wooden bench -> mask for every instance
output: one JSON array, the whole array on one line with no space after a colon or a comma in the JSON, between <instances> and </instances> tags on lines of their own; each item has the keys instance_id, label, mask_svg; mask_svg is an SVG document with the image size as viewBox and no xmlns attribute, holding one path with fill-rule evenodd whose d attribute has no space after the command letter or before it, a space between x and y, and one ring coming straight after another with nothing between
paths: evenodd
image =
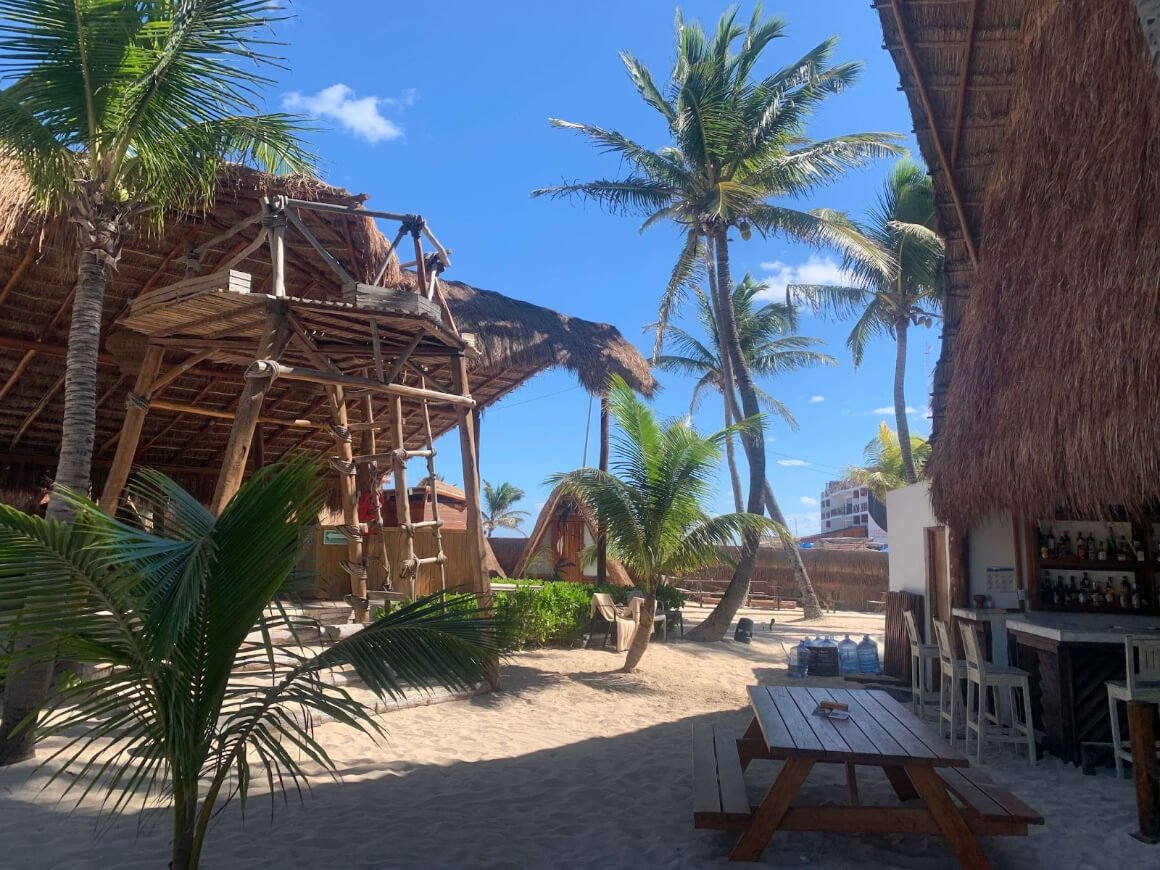
<instances>
[{"instance_id":1,"label":"wooden bench","mask_svg":"<svg viewBox=\"0 0 1160 870\"><path fill-rule=\"evenodd\" d=\"M694 826L700 829L726 830L744 828L750 821L751 811L743 776L736 738L706 723L695 723L692 727L693 787L693 804Z\"/></svg>"},{"instance_id":2,"label":"wooden bench","mask_svg":"<svg viewBox=\"0 0 1160 870\"><path fill-rule=\"evenodd\" d=\"M1012 793L993 782L980 771L972 768L943 768L936 771L946 784L947 789L960 804L962 813L969 826L976 834L1026 836L1028 825L1043 825L1045 819Z\"/></svg>"}]
</instances>

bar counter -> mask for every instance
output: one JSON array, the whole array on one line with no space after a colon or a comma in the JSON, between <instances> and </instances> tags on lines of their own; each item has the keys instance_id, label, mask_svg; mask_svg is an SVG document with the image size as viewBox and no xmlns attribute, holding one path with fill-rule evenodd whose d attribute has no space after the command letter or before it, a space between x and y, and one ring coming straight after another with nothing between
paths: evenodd
<instances>
[{"instance_id":1,"label":"bar counter","mask_svg":"<svg viewBox=\"0 0 1160 870\"><path fill-rule=\"evenodd\" d=\"M1025 614L1009 616L1006 621L1007 631L1013 641L1014 665L1030 672L1032 707L1036 729L1045 732L1044 746L1049 753L1075 764L1081 764L1081 745L1089 742L1110 743L1111 733L1106 687L1107 680L1123 680L1126 675L1124 641L1125 635L1160 633L1160 617L1110 613L1075 614L1069 613L1030 612Z\"/></svg>"}]
</instances>

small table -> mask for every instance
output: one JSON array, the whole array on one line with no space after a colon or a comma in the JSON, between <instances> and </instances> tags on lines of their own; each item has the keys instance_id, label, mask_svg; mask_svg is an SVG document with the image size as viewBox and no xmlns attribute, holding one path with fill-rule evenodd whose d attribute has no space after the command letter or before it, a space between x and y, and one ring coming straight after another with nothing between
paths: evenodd
<instances>
[{"instance_id":1,"label":"small table","mask_svg":"<svg viewBox=\"0 0 1160 870\"><path fill-rule=\"evenodd\" d=\"M732 860L757 860L777 830L803 830L835 832L931 833L945 835L962 866L982 869L989 866L976 834L1026 832L1026 826L1043 820L1009 793L990 788L985 779L970 777L958 770L969 767L969 760L951 747L883 691L776 686L750 686L748 691L755 718L737 744L742 769L755 759L777 759L785 762L759 806L755 808L730 856ZM793 802L813 766L819 762L845 765L851 806L803 806ZM922 806L904 807L860 806L854 765L881 766L900 801L922 798ZM849 706L849 718L841 721L812 714L822 699L844 703ZM956 805L952 792L965 807Z\"/></svg>"}]
</instances>

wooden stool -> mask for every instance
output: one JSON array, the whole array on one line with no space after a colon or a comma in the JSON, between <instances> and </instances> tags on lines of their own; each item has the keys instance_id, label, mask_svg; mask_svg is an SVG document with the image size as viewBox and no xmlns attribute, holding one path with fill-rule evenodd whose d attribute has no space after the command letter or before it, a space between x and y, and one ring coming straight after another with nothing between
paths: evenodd
<instances>
[{"instance_id":1,"label":"wooden stool","mask_svg":"<svg viewBox=\"0 0 1160 870\"><path fill-rule=\"evenodd\" d=\"M915 622L913 612L904 610L904 619L910 642L911 652L911 701L912 711L921 718L925 717L927 702L933 700L933 694L929 685L930 665L939 660L939 649L937 645L923 643Z\"/></svg>"},{"instance_id":2,"label":"wooden stool","mask_svg":"<svg viewBox=\"0 0 1160 870\"><path fill-rule=\"evenodd\" d=\"M1117 777L1122 777L1124 772L1123 761L1132 761L1130 749L1124 745L1121 734L1117 702L1138 701L1160 705L1160 638L1129 635L1125 637L1126 671L1127 679L1123 681L1107 681L1107 689L1111 723L1113 750Z\"/></svg>"},{"instance_id":3,"label":"wooden stool","mask_svg":"<svg viewBox=\"0 0 1160 870\"><path fill-rule=\"evenodd\" d=\"M967 680L966 661L956 659L946 623L935 621L934 626L939 654L940 676L939 709L939 734L943 737L943 723L948 725L947 738L952 746L958 736L959 717L963 715L963 687Z\"/></svg>"},{"instance_id":4,"label":"wooden stool","mask_svg":"<svg viewBox=\"0 0 1160 870\"><path fill-rule=\"evenodd\" d=\"M998 742L1024 743L1027 747L1031 767L1036 763L1035 737L1032 716L1028 672L1014 667L997 667L986 662L980 654L977 635L971 626L959 624L966 657L967 690L966 719L968 750L971 732L975 732L977 740L977 757L979 762L983 761L984 745L987 740ZM999 689L1004 690L1010 717L1010 724L1004 724ZM1016 693L1020 693L1024 716L1020 722L1016 705ZM987 711L989 700L994 704L994 714Z\"/></svg>"}]
</instances>

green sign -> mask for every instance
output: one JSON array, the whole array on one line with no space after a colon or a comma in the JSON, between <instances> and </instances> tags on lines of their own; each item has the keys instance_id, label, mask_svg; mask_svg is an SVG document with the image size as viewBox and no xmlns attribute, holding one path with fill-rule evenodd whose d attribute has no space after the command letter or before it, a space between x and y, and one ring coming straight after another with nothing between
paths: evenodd
<instances>
[{"instance_id":1,"label":"green sign","mask_svg":"<svg viewBox=\"0 0 1160 870\"><path fill-rule=\"evenodd\" d=\"M345 536L337 530L333 529L323 530L323 545L343 545L347 543Z\"/></svg>"}]
</instances>

